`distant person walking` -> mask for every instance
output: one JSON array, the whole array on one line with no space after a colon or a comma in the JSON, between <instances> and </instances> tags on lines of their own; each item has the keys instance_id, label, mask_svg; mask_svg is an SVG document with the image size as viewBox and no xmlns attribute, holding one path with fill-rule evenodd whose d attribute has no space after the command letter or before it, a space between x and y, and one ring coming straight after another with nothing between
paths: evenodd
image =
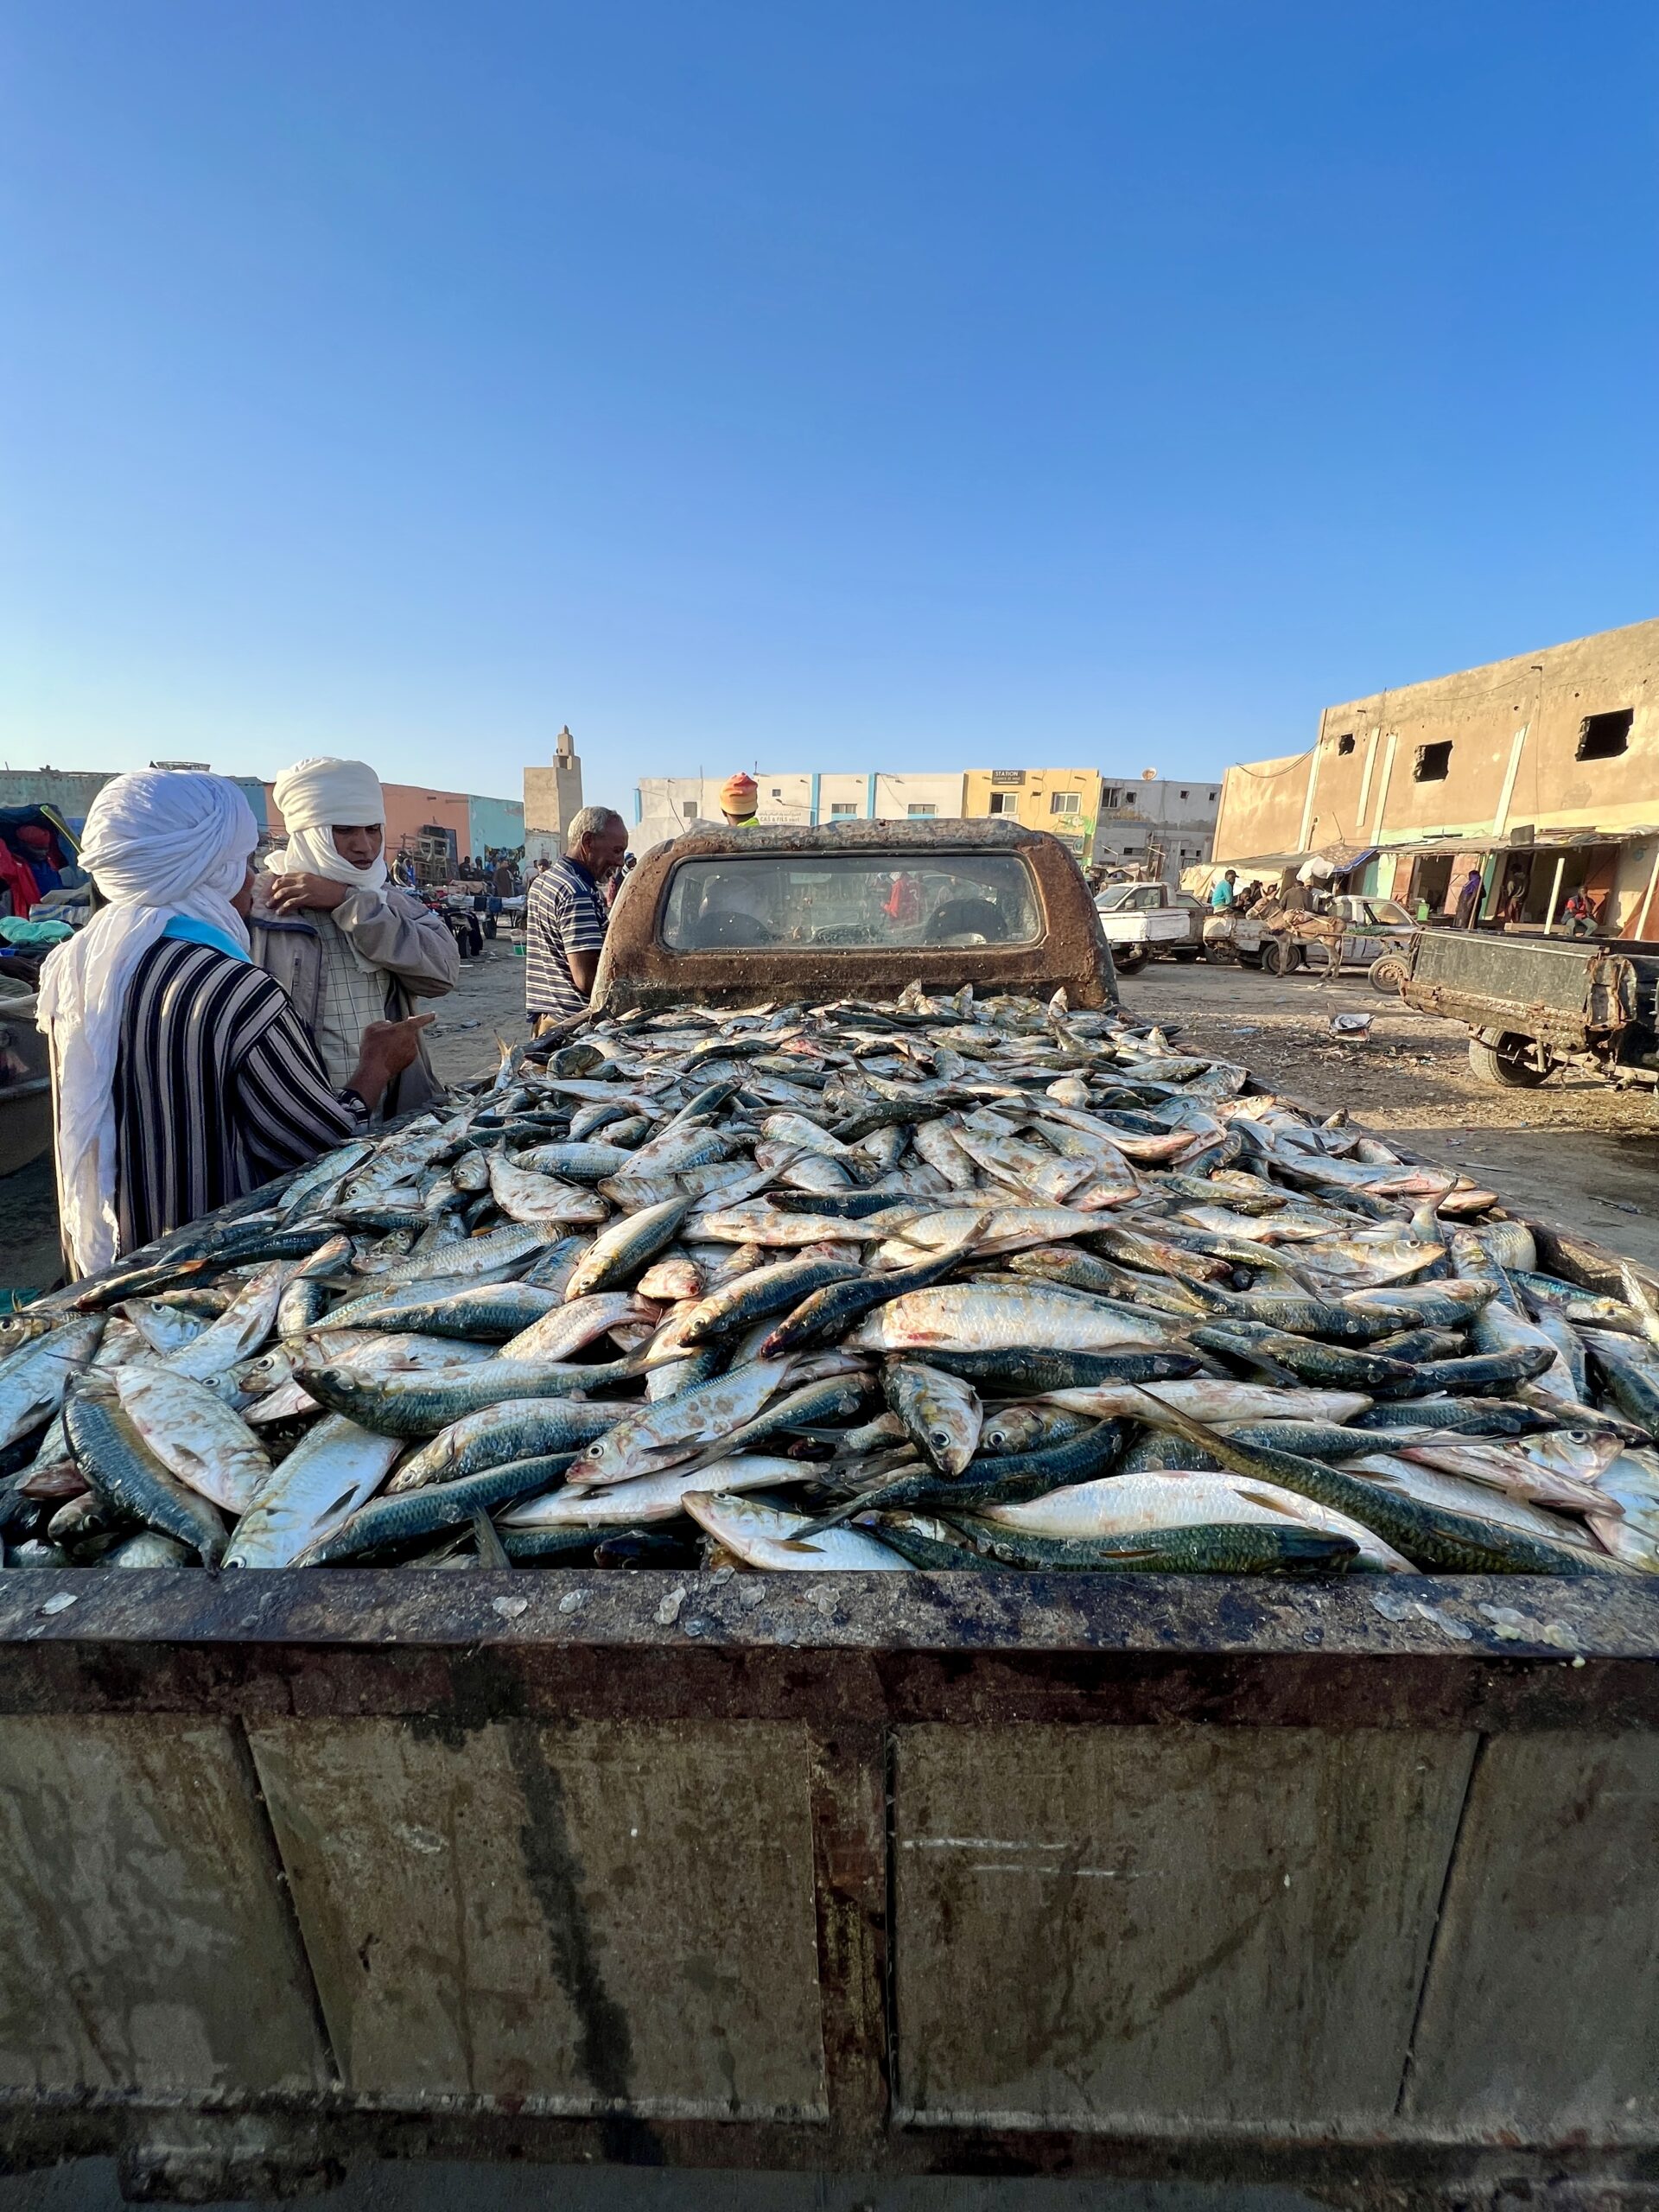
<instances>
[{"instance_id":1,"label":"distant person walking","mask_svg":"<svg viewBox=\"0 0 1659 2212\"><path fill-rule=\"evenodd\" d=\"M1482 872L1477 868L1472 868L1459 890L1454 917L1455 926L1466 929L1474 927L1483 887Z\"/></svg>"},{"instance_id":2,"label":"distant person walking","mask_svg":"<svg viewBox=\"0 0 1659 2212\"><path fill-rule=\"evenodd\" d=\"M537 1034L585 1012L590 998L607 924L608 908L601 886L620 862L627 847L628 831L620 814L601 806L582 809L570 825L569 851L531 885L526 910L526 1009Z\"/></svg>"}]
</instances>

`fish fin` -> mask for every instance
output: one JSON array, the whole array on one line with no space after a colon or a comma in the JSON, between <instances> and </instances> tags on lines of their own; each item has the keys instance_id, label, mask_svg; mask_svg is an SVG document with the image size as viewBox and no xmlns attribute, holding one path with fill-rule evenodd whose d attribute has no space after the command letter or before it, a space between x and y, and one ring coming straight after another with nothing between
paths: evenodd
<instances>
[{"instance_id":1,"label":"fish fin","mask_svg":"<svg viewBox=\"0 0 1659 2212\"><path fill-rule=\"evenodd\" d=\"M486 1511L480 1507L469 1516L480 1567L495 1571L512 1569L513 1563L493 1523Z\"/></svg>"}]
</instances>

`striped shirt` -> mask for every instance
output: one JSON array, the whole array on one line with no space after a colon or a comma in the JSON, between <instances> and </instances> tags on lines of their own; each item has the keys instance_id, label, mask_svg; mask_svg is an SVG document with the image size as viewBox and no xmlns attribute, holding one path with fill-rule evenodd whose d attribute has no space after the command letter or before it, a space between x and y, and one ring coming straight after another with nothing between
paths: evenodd
<instances>
[{"instance_id":1,"label":"striped shirt","mask_svg":"<svg viewBox=\"0 0 1659 2212\"><path fill-rule=\"evenodd\" d=\"M576 987L569 963L569 952L598 952L603 946L608 917L603 897L594 879L579 861L566 856L555 863L529 887L526 914L526 1007L531 1014L575 1015L586 1010L588 997Z\"/></svg>"},{"instance_id":2,"label":"striped shirt","mask_svg":"<svg viewBox=\"0 0 1659 2212\"><path fill-rule=\"evenodd\" d=\"M163 938L145 953L134 974L124 1008L115 1088L118 1140L117 1206L121 1249L131 1250L315 1157L359 1132L366 1120L360 1102L334 1095L311 1041L282 988L260 969L206 945Z\"/></svg>"}]
</instances>

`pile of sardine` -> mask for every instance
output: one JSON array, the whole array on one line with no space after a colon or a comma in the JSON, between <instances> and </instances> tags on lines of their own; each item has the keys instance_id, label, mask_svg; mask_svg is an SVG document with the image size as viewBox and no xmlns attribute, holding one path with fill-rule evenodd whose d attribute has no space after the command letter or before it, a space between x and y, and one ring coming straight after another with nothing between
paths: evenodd
<instances>
[{"instance_id":1,"label":"pile of sardine","mask_svg":"<svg viewBox=\"0 0 1659 2212\"><path fill-rule=\"evenodd\" d=\"M519 1047L450 1110L359 1142L13 1319L0 1378L0 1523L9 1567L732 1566L778 1570L1122 1570L1321 1575L1345 1570L1574 1574L1659 1569L1659 1312L1630 1268L1615 1298L1541 1269L1531 1232L1455 1172L1410 1163L1336 1116L1319 1126L1227 1062L1185 1054L1160 1030L1022 998L929 997L913 984L895 1002L628 1014L554 1048Z\"/></svg>"}]
</instances>

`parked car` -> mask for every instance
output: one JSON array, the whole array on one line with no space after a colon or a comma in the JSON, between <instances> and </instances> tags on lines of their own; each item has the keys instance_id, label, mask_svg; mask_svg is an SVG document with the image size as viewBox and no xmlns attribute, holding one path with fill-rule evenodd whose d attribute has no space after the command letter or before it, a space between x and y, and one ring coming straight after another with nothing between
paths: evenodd
<instances>
[{"instance_id":1,"label":"parked car","mask_svg":"<svg viewBox=\"0 0 1659 2212\"><path fill-rule=\"evenodd\" d=\"M1155 954L1166 952L1183 963L1203 957L1205 908L1193 895L1163 883L1124 882L1107 885L1096 896L1096 906L1118 971L1133 972Z\"/></svg>"}]
</instances>

